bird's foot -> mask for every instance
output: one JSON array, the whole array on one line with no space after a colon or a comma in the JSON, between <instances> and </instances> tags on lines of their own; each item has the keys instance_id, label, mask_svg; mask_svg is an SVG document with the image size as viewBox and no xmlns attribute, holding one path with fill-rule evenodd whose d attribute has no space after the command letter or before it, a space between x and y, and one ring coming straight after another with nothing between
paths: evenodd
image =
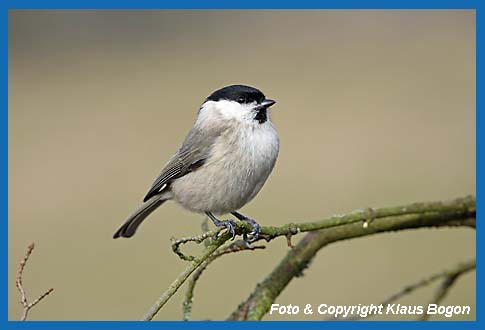
<instances>
[{"instance_id":1,"label":"bird's foot","mask_svg":"<svg viewBox=\"0 0 485 330\"><path fill-rule=\"evenodd\" d=\"M237 212L233 212L232 214L237 218L242 221L246 222L250 224L252 228L252 230L249 234L245 233L243 234L243 238L247 243L251 243L257 240L261 231L261 227L260 226L256 221L245 216Z\"/></svg>"},{"instance_id":2,"label":"bird's foot","mask_svg":"<svg viewBox=\"0 0 485 330\"><path fill-rule=\"evenodd\" d=\"M236 234L235 229L237 225L235 221L233 220L216 220L218 221L214 221L215 226L219 227L223 227L226 228L231 235L232 236L231 240L234 240ZM217 235L216 234L215 239L217 239Z\"/></svg>"},{"instance_id":3,"label":"bird's foot","mask_svg":"<svg viewBox=\"0 0 485 330\"><path fill-rule=\"evenodd\" d=\"M218 220L212 213L208 212L206 212L206 214L212 221L216 227L223 227L227 229L228 231L232 236L231 240L234 240L236 234L235 229L237 226L236 222L233 220ZM217 234L212 238L215 240L217 239Z\"/></svg>"},{"instance_id":4,"label":"bird's foot","mask_svg":"<svg viewBox=\"0 0 485 330\"><path fill-rule=\"evenodd\" d=\"M251 243L255 241L259 238L259 234L261 230L261 228L259 224L255 221L252 219L248 219L244 221L248 222L252 227L252 231L249 234L245 233L243 234L243 238L247 243Z\"/></svg>"}]
</instances>

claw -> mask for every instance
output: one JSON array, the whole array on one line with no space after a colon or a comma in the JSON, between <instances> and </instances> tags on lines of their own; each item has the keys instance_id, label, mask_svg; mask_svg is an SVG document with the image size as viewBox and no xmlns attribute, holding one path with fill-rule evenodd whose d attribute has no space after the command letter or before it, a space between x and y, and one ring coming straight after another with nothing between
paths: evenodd
<instances>
[{"instance_id":1,"label":"claw","mask_svg":"<svg viewBox=\"0 0 485 330\"><path fill-rule=\"evenodd\" d=\"M213 222L215 226L219 227L223 227L227 229L230 234L231 232L232 238L231 240L234 240L236 233L235 231L236 223L234 220L218 220L212 213L208 212L206 212L206 214ZM215 240L217 239L217 234L212 238Z\"/></svg>"},{"instance_id":2,"label":"claw","mask_svg":"<svg viewBox=\"0 0 485 330\"><path fill-rule=\"evenodd\" d=\"M217 227L223 227L227 229L228 231L232 236L231 240L234 240L236 235L235 228L236 224L235 221L231 220L219 220L216 222L215 220L214 223ZM215 241L218 237L218 236L216 233L213 238Z\"/></svg>"},{"instance_id":3,"label":"claw","mask_svg":"<svg viewBox=\"0 0 485 330\"><path fill-rule=\"evenodd\" d=\"M253 220L255 222L248 222L253 226L253 230L248 235L253 237L251 238L250 239L247 234L245 238L244 236L246 242L251 243L257 240L259 236L261 229L260 225ZM249 238L249 240L247 239Z\"/></svg>"},{"instance_id":4,"label":"claw","mask_svg":"<svg viewBox=\"0 0 485 330\"><path fill-rule=\"evenodd\" d=\"M245 233L243 235L243 240L247 243L251 243L257 240L261 231L261 227L260 226L255 220L248 218L245 216L237 212L232 212L233 215L240 220L248 223L252 226L252 230L249 234Z\"/></svg>"},{"instance_id":5,"label":"claw","mask_svg":"<svg viewBox=\"0 0 485 330\"><path fill-rule=\"evenodd\" d=\"M248 241L244 239L244 240L243 240L246 247L247 248L251 250L255 249L255 247L248 242ZM242 237L244 238L244 236Z\"/></svg>"},{"instance_id":6,"label":"claw","mask_svg":"<svg viewBox=\"0 0 485 330\"><path fill-rule=\"evenodd\" d=\"M231 233L232 237L231 240L234 240L236 235L234 227L236 226L236 223L232 220L224 220L223 222L222 220L222 225L226 227L229 233Z\"/></svg>"},{"instance_id":7,"label":"claw","mask_svg":"<svg viewBox=\"0 0 485 330\"><path fill-rule=\"evenodd\" d=\"M247 236L246 232L243 236L243 238L247 243L251 243L255 241L259 238L259 234L261 230L260 225L255 222L253 223L249 223L253 226L253 230Z\"/></svg>"}]
</instances>

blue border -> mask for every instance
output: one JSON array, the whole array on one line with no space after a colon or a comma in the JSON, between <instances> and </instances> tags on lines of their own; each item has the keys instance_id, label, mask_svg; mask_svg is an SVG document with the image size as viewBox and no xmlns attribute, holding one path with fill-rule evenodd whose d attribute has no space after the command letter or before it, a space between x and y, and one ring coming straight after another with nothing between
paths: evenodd
<instances>
[{"instance_id":1,"label":"blue border","mask_svg":"<svg viewBox=\"0 0 485 330\"><path fill-rule=\"evenodd\" d=\"M1 169L3 174L1 196L3 215L2 227L4 242L3 263L7 269L8 251L8 87L8 10L13 9L223 9L269 9L273 8L290 9L311 9L315 8L330 9L476 9L477 29L477 97L476 101L477 163L477 215L481 218L479 191L481 176L478 171L483 163L481 155L481 141L483 133L479 129L483 119L480 109L482 104L481 99L482 65L478 55L482 53L482 44L479 37L483 35L483 24L480 20L481 16L479 1L451 0L390 0L386 1L380 0L361 1L357 0L336 0L326 1L308 0L292 1L258 0L232 1L224 0L171 2L165 3L147 0L94 1L90 0L52 1L30 0L19 1L1 0L0 5L1 10L0 19L2 30L0 41L3 47L0 57L2 93L1 123L3 130L1 146L2 150ZM88 328L127 329L145 329L155 327L189 329L187 328L206 329L248 329L271 328L286 329L300 327L311 329L332 329L367 328L398 329L423 328L446 329L480 328L484 323L480 314L482 305L482 284L477 280L477 322L386 322L380 321L360 322L310 322L296 321L288 322L278 321L256 322L211 322L207 321L185 322L176 321L156 322L126 322L112 321L72 322L62 321L28 322L8 321L8 271L2 271L0 275L4 290L4 298L0 301L4 316L0 323L0 329L34 328L39 329L84 329ZM477 239L477 254L484 244ZM477 260L477 278L481 271L481 263ZM481 230L477 224L477 231Z\"/></svg>"}]
</instances>

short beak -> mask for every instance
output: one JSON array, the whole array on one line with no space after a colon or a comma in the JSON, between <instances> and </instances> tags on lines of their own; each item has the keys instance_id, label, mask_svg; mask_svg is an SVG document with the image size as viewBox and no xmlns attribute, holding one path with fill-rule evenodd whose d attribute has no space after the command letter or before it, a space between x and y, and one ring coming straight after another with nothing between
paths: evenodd
<instances>
[{"instance_id":1,"label":"short beak","mask_svg":"<svg viewBox=\"0 0 485 330\"><path fill-rule=\"evenodd\" d=\"M270 99L266 99L262 101L261 104L258 105L254 108L257 110L266 109L270 107L276 103L276 101Z\"/></svg>"}]
</instances>

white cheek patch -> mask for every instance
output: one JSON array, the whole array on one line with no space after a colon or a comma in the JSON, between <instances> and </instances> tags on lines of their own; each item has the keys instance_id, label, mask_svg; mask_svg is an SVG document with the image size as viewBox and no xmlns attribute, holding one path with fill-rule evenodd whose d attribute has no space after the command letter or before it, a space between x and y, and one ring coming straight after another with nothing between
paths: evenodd
<instances>
[{"instance_id":1,"label":"white cheek patch","mask_svg":"<svg viewBox=\"0 0 485 330\"><path fill-rule=\"evenodd\" d=\"M201 112L209 113L214 111L220 114L224 119L228 119L235 120L242 122L246 122L254 120L254 115L252 109L254 105L250 104L241 104L237 102L233 101L223 100L218 101L207 101L203 106Z\"/></svg>"}]
</instances>

